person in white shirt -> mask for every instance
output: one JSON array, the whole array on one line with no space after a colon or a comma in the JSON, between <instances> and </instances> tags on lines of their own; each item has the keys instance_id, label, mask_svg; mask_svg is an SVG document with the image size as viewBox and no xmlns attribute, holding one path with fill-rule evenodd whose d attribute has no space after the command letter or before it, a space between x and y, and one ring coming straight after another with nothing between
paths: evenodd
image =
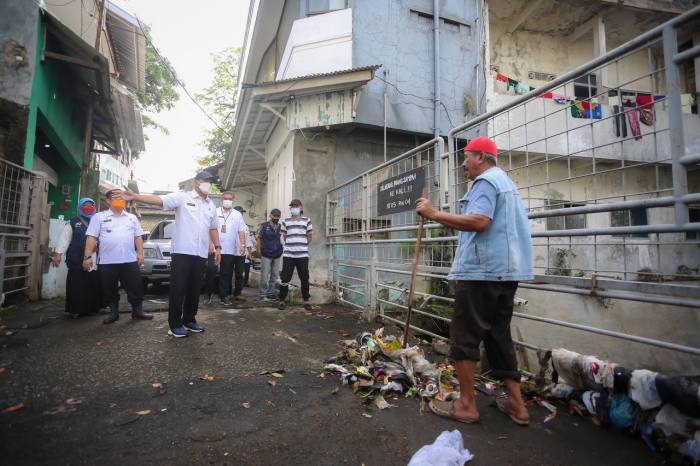
<instances>
[{"instance_id":1,"label":"person in white shirt","mask_svg":"<svg viewBox=\"0 0 700 466\"><path fill-rule=\"evenodd\" d=\"M241 265L241 289L248 286L249 275L254 244L251 239L249 228L244 222L244 243L245 247L243 251L243 255ZM233 208L238 211L241 215L247 211L241 206L237 206ZM241 299L245 301L245 298Z\"/></svg>"},{"instance_id":2,"label":"person in white shirt","mask_svg":"<svg viewBox=\"0 0 700 466\"><path fill-rule=\"evenodd\" d=\"M85 245L82 265L85 272L94 268L92 255L99 242L98 268L103 299L110 309L110 314L102 323L109 324L116 322L119 318L119 282L127 293L128 301L132 308L132 319L150 320L154 316L143 312L142 305L144 291L139 267L143 264L144 257L142 236L144 233L136 216L126 211L126 202L120 198L118 190L111 190L106 195L110 208L94 215L91 219L86 232L87 239Z\"/></svg>"},{"instance_id":3,"label":"person in white shirt","mask_svg":"<svg viewBox=\"0 0 700 466\"><path fill-rule=\"evenodd\" d=\"M65 311L76 317L98 312L101 307L101 300L99 274L96 270L84 271L82 265L86 239L86 232L90 220L96 212L96 204L90 197L84 197L79 200L77 216L67 221L56 245L52 262L54 267L59 267L60 263L64 256L68 271L66 281Z\"/></svg>"},{"instance_id":4,"label":"person in white shirt","mask_svg":"<svg viewBox=\"0 0 700 466\"><path fill-rule=\"evenodd\" d=\"M222 248L221 253L221 261L219 273L218 290L221 305L232 305L228 298L231 293L234 268L236 271L236 284L233 295L235 299L241 299L242 283L241 276L242 265L235 264L240 261L244 252L246 226L240 212L233 208L233 193L225 191L222 195L222 207L217 208L217 214L219 221L219 234Z\"/></svg>"},{"instance_id":5,"label":"person in white shirt","mask_svg":"<svg viewBox=\"0 0 700 466\"><path fill-rule=\"evenodd\" d=\"M195 317L198 310L200 289L207 263L209 242L213 242L215 253L215 264L219 266L221 246L218 229L219 224L215 206L209 195L213 183L218 182L218 178L207 171L202 171L194 178L194 190L174 193L162 196L143 194L138 194L127 188L122 191L121 196L125 199L161 206L166 210L175 210L175 219L171 245L171 267L169 301L169 335L179 338L188 336L188 332L198 333L204 331L204 327L197 323Z\"/></svg>"}]
</instances>

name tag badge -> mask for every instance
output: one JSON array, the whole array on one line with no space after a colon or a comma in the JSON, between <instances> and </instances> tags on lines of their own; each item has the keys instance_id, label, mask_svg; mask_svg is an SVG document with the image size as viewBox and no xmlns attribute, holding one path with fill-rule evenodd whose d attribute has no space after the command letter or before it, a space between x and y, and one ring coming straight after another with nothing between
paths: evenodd
<instances>
[{"instance_id":1,"label":"name tag badge","mask_svg":"<svg viewBox=\"0 0 700 466\"><path fill-rule=\"evenodd\" d=\"M108 223L112 221L112 219L110 218L108 219L102 220L102 223Z\"/></svg>"},{"instance_id":2,"label":"name tag badge","mask_svg":"<svg viewBox=\"0 0 700 466\"><path fill-rule=\"evenodd\" d=\"M110 233L113 231L110 229L106 229L106 233Z\"/></svg>"},{"instance_id":3,"label":"name tag badge","mask_svg":"<svg viewBox=\"0 0 700 466\"><path fill-rule=\"evenodd\" d=\"M226 225L224 224L222 225L221 226L221 233L226 233Z\"/></svg>"}]
</instances>

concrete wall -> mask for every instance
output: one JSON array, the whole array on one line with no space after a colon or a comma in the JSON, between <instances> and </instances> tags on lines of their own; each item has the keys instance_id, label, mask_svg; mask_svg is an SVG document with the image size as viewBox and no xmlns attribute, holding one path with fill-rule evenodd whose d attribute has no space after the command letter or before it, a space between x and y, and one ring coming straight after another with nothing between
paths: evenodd
<instances>
[{"instance_id":1,"label":"concrete wall","mask_svg":"<svg viewBox=\"0 0 700 466\"><path fill-rule=\"evenodd\" d=\"M517 295L527 300L529 304L514 311L566 321L700 348L700 314L694 309L617 300L605 300L589 297L519 288ZM585 354L591 354L633 368L645 368L673 375L700 375L700 361L698 357L628 341L515 317L512 324L513 337L546 348L562 347ZM536 357L529 351L531 368L537 368Z\"/></svg>"},{"instance_id":2,"label":"concrete wall","mask_svg":"<svg viewBox=\"0 0 700 466\"><path fill-rule=\"evenodd\" d=\"M293 196L293 189L295 177L294 162L294 133L287 130L286 125L282 124L278 124L269 141L266 147L266 157L268 169L268 173L265 197L268 210L275 208L279 208L283 216L288 214L288 205Z\"/></svg>"},{"instance_id":3,"label":"concrete wall","mask_svg":"<svg viewBox=\"0 0 700 466\"><path fill-rule=\"evenodd\" d=\"M434 71L433 20L412 10L432 12L433 2L428 0L409 0L378 2L371 0L354 0L353 5L353 67L382 64L376 74L394 85L388 85L376 78L365 87L357 112L357 122L382 126L384 121L383 96L385 89L388 97L387 115L388 127L425 134L433 134L433 95ZM464 118L464 98L475 100L475 66L477 62L478 46L475 41L476 34L472 27L463 25L458 26L441 21L440 48L440 97L445 107L440 107L439 129L441 134L446 134L450 128L459 125ZM466 23L470 23L476 15L475 1L444 1L440 1L441 15L457 18Z\"/></svg>"},{"instance_id":4,"label":"concrete wall","mask_svg":"<svg viewBox=\"0 0 700 466\"><path fill-rule=\"evenodd\" d=\"M28 113L36 58L37 36L37 27L39 11L35 3L22 0L8 0L3 3L0 19L0 50L4 51L0 59L0 157L22 165L25 148Z\"/></svg>"}]
</instances>

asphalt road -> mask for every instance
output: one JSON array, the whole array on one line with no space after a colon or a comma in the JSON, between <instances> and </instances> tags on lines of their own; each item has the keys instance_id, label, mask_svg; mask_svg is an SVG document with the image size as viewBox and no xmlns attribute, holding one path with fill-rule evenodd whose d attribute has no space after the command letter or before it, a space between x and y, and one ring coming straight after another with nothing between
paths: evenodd
<instances>
[{"instance_id":1,"label":"asphalt road","mask_svg":"<svg viewBox=\"0 0 700 466\"><path fill-rule=\"evenodd\" d=\"M2 310L3 332L14 331L13 335L0 340L0 410L23 403L25 408L0 414L0 463L10 465L317 465L405 465L418 448L433 441L444 430L460 429L466 447L476 454L473 465L577 465L662 464L662 457L648 452L640 440L594 426L587 420L560 413L552 422L542 423L547 412L541 408L531 409L532 423L527 429L516 426L492 406L490 397L478 396L482 420L478 425L458 424L420 411L420 403L413 398L391 401L399 406L382 411L367 405L347 387L341 387L337 375L319 377L324 359L337 353L341 330L353 334L379 325L360 323L357 312L327 304L309 312L297 307L281 311L248 303L242 309L202 308L197 319L207 327L204 333L177 340L167 336L167 313L158 311L153 322L134 322L125 313L114 326L101 325L102 315L70 320L63 315L61 301L49 301ZM164 311L167 295L148 295L147 308ZM259 374L264 371L284 369L282 379Z\"/></svg>"}]
</instances>

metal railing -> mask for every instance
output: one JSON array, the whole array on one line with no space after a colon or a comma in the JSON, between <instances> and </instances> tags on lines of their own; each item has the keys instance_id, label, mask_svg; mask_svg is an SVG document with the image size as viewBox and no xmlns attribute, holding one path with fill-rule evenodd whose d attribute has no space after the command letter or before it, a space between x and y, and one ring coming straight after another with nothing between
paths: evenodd
<instances>
[{"instance_id":1,"label":"metal railing","mask_svg":"<svg viewBox=\"0 0 700 466\"><path fill-rule=\"evenodd\" d=\"M431 202L454 214L470 183L462 173L463 145L477 135L487 135L497 142L499 166L516 182L531 221L536 280L520 284L521 288L547 293L573 294L605 299L650 303L700 309L700 169L700 117L689 113L681 98L680 66L700 56L698 46L679 52L677 35L692 33L700 16L699 6L524 95L509 97L493 92L492 97L503 104L449 131L446 151L442 140L432 140L332 189L327 196L327 223L330 252L330 275L343 301L357 308L378 307L383 319L402 324L418 219L413 211L386 217L376 216L376 183L422 165L427 167L426 176ZM452 299L447 277L458 244L454 231L427 221L418 270L416 314L412 329L439 338L446 337ZM545 325L564 327L699 356L700 348L627 333L619 328L602 328L515 311L515 316ZM580 81L597 75L599 85L588 85L588 95L581 96ZM538 348L537 342L518 342L526 348Z\"/></svg>"},{"instance_id":2,"label":"metal railing","mask_svg":"<svg viewBox=\"0 0 700 466\"><path fill-rule=\"evenodd\" d=\"M32 172L5 160L0 159L0 304L3 303L6 295L23 291L28 289L28 280L30 276L30 260L31 254L29 250L30 234L30 208L33 191L33 181L35 176Z\"/></svg>"}]
</instances>

